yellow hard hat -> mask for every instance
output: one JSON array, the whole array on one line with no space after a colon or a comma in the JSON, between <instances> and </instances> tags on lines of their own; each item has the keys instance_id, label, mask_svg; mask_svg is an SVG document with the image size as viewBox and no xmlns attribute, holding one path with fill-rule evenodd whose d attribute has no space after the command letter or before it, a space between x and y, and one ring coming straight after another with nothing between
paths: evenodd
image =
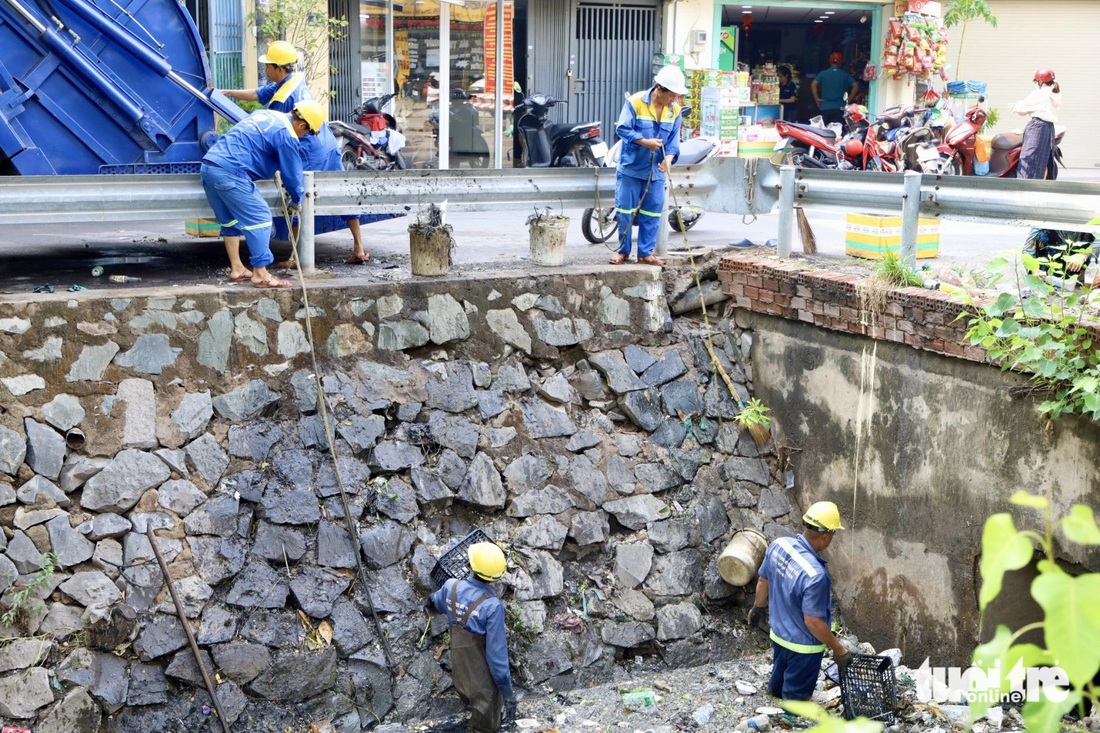
<instances>
[{"instance_id":1,"label":"yellow hard hat","mask_svg":"<svg viewBox=\"0 0 1100 733\"><path fill-rule=\"evenodd\" d=\"M283 66L299 62L299 56L296 48L290 43L286 41L274 41L269 46L265 54L259 57L260 63L268 64L272 64L276 66Z\"/></svg>"},{"instance_id":2,"label":"yellow hard hat","mask_svg":"<svg viewBox=\"0 0 1100 733\"><path fill-rule=\"evenodd\" d=\"M312 99L302 100L295 104L294 109L302 119L306 121L312 132L317 133L321 128L325 120L325 113L320 104L313 100Z\"/></svg>"},{"instance_id":3,"label":"yellow hard hat","mask_svg":"<svg viewBox=\"0 0 1100 733\"><path fill-rule=\"evenodd\" d=\"M802 518L805 523L817 529L824 531L832 531L844 529L842 525L839 510L835 503L827 501L822 501L812 504Z\"/></svg>"},{"instance_id":4,"label":"yellow hard hat","mask_svg":"<svg viewBox=\"0 0 1100 733\"><path fill-rule=\"evenodd\" d=\"M506 573L506 558L500 547L493 542L480 542L471 546L468 551L471 571L477 576L483 579L492 581L499 580Z\"/></svg>"}]
</instances>

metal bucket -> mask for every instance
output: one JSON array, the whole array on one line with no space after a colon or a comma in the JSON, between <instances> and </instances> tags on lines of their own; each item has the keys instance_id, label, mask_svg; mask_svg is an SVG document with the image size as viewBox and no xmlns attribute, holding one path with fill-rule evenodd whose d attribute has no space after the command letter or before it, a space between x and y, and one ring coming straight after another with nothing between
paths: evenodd
<instances>
[{"instance_id":1,"label":"metal bucket","mask_svg":"<svg viewBox=\"0 0 1100 733\"><path fill-rule=\"evenodd\" d=\"M422 276L438 276L448 274L452 261L452 231L450 226L429 227L421 224L413 224L408 227L410 239L410 262L412 274Z\"/></svg>"},{"instance_id":2,"label":"metal bucket","mask_svg":"<svg viewBox=\"0 0 1100 733\"><path fill-rule=\"evenodd\" d=\"M561 216L536 222L532 222L529 226L530 248L530 260L532 264L543 266L563 266L569 223L569 219Z\"/></svg>"},{"instance_id":3,"label":"metal bucket","mask_svg":"<svg viewBox=\"0 0 1100 733\"><path fill-rule=\"evenodd\" d=\"M739 587L747 585L755 576L763 560L768 544L767 538L760 532L750 529L740 529L734 536L719 556L717 566L720 575L728 584Z\"/></svg>"}]
</instances>

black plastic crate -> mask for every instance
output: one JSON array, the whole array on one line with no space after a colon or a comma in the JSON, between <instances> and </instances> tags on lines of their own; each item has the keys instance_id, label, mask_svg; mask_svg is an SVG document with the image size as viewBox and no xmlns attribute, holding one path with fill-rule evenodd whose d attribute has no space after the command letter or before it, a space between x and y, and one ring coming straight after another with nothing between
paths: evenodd
<instances>
[{"instance_id":1,"label":"black plastic crate","mask_svg":"<svg viewBox=\"0 0 1100 733\"><path fill-rule=\"evenodd\" d=\"M856 654L848 667L840 677L840 683L844 708L844 717L849 720L861 716L890 725L896 723L895 712L897 700L897 684L892 660L888 657Z\"/></svg>"},{"instance_id":2,"label":"black plastic crate","mask_svg":"<svg viewBox=\"0 0 1100 733\"><path fill-rule=\"evenodd\" d=\"M492 538L480 529L476 529L471 532L461 541L441 556L437 561L431 573L431 578L437 589L443 585L448 579L453 578L461 580L467 577L470 572L468 553L469 547L480 542L493 542Z\"/></svg>"}]
</instances>

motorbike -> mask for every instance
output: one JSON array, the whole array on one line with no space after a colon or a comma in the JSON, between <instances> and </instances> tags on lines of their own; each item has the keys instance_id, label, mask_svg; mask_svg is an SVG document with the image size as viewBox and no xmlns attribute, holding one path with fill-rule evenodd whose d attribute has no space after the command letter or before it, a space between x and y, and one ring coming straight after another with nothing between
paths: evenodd
<instances>
[{"instance_id":1,"label":"motorbike","mask_svg":"<svg viewBox=\"0 0 1100 733\"><path fill-rule=\"evenodd\" d=\"M523 167L601 167L608 152L607 144L600 138L600 122L554 124L548 120L550 109L566 102L549 95L537 93L524 98L522 103L513 110L514 128L519 136Z\"/></svg>"},{"instance_id":2,"label":"motorbike","mask_svg":"<svg viewBox=\"0 0 1100 733\"><path fill-rule=\"evenodd\" d=\"M980 96L975 105L966 111L963 120L947 131L943 143L938 145L926 144L918 150L923 172L945 175L975 175L974 170L977 134L987 119L987 113L983 106L986 97ZM998 133L992 140L988 177L1015 178L1024 139L1022 133ZM1066 129L1059 127L1055 129L1054 164L1052 178L1056 178L1058 165L1064 166L1060 145Z\"/></svg>"},{"instance_id":3,"label":"motorbike","mask_svg":"<svg viewBox=\"0 0 1100 733\"><path fill-rule=\"evenodd\" d=\"M456 168L464 161L472 168L487 168L490 161L490 152L480 124L480 113L471 101L471 95L463 89L452 89L450 93L451 102L449 116L450 127L449 134L449 147L452 160L457 160ZM429 113L428 124L431 128L437 151L439 130L439 107L437 103Z\"/></svg>"},{"instance_id":4,"label":"motorbike","mask_svg":"<svg viewBox=\"0 0 1100 733\"><path fill-rule=\"evenodd\" d=\"M618 232L618 224L614 204L599 208L588 208L584 210L581 223L582 233L589 243L598 244L607 241ZM718 145L708 138L691 138L680 143L680 153L673 167L702 164L718 153ZM668 220L671 229L676 232L687 231L694 227L704 215L704 209L694 206L683 205L669 211ZM620 139L611 149L605 159L608 165L614 167L618 163L622 143Z\"/></svg>"},{"instance_id":5,"label":"motorbike","mask_svg":"<svg viewBox=\"0 0 1100 733\"><path fill-rule=\"evenodd\" d=\"M379 97L374 97L366 100L354 110L352 123L335 120L328 123L340 149L343 166L346 171L363 170L381 171L407 168L407 163L402 153L406 140L405 136L397 130L396 118L381 111L396 94L389 94Z\"/></svg>"},{"instance_id":6,"label":"motorbike","mask_svg":"<svg viewBox=\"0 0 1100 733\"><path fill-rule=\"evenodd\" d=\"M834 130L805 124L776 120L775 125L779 137L771 161L778 165L792 165L800 167L826 169L842 168L841 159L838 154L838 136Z\"/></svg>"}]
</instances>

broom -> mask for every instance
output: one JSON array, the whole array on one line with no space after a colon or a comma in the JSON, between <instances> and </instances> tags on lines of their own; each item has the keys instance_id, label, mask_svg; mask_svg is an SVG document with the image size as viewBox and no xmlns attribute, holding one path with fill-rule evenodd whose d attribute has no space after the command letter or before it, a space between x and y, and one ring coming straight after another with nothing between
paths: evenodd
<instances>
[{"instance_id":1,"label":"broom","mask_svg":"<svg viewBox=\"0 0 1100 733\"><path fill-rule=\"evenodd\" d=\"M816 239L804 210L801 206L796 206L795 209L799 234L802 244L803 253L808 254L813 254L817 252L817 246Z\"/></svg>"}]
</instances>

